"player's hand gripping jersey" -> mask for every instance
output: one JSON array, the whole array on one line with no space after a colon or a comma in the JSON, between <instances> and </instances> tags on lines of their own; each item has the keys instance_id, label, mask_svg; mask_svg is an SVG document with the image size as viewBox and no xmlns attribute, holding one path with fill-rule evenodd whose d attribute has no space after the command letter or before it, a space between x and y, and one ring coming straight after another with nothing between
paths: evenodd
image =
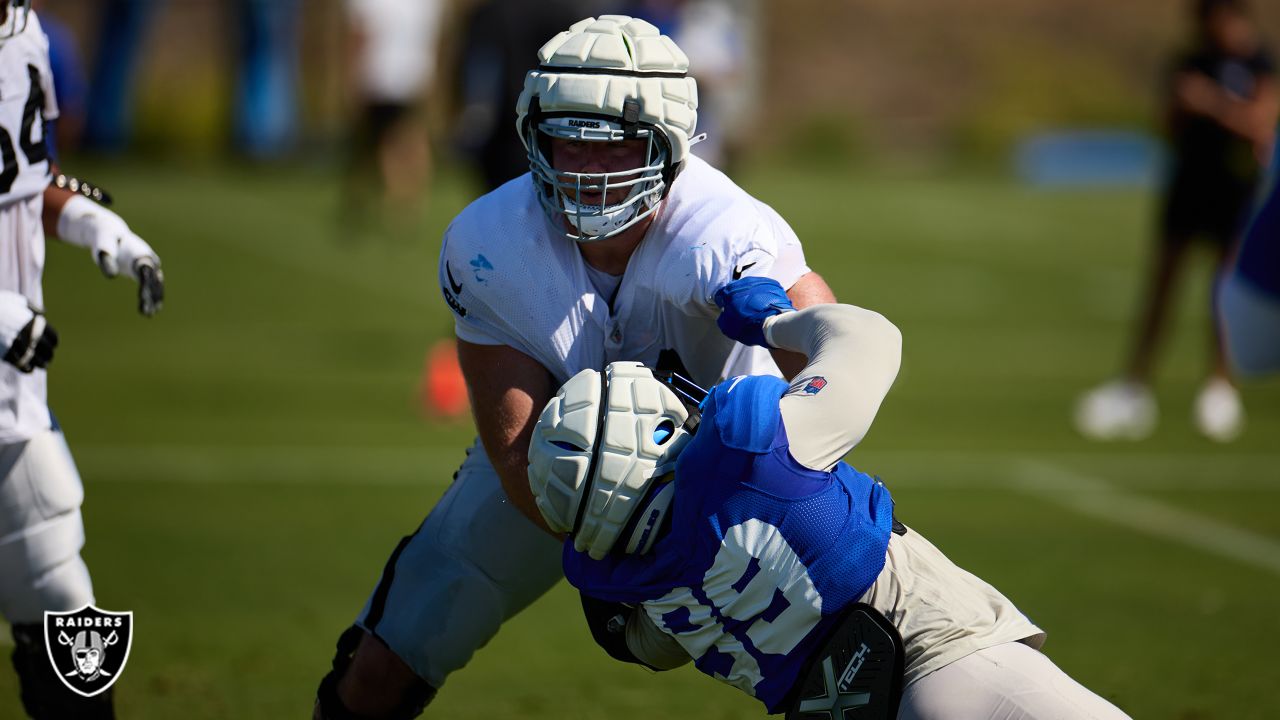
<instances>
[{"instance_id":1,"label":"player's hand gripping jersey","mask_svg":"<svg viewBox=\"0 0 1280 720\"><path fill-rule=\"evenodd\" d=\"M656 367L661 350L675 350L696 382L708 386L736 374L777 374L767 349L739 346L716 330L715 290L741 275L769 276L787 288L809 271L795 233L771 208L748 195L723 174L691 155L621 279L600 278L583 260L577 244L552 224L540 206L529 175L520 176L471 204L446 231L438 278L446 301L454 312L457 337L473 344L508 345L539 361L561 383L583 368L600 368L615 360L636 360Z\"/></svg>"}]
</instances>

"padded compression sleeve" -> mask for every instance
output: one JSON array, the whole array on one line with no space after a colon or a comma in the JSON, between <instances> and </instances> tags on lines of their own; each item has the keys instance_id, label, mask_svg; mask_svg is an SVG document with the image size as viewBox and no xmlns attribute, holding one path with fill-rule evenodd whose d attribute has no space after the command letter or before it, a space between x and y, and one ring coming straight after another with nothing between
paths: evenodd
<instances>
[{"instance_id":1,"label":"padded compression sleeve","mask_svg":"<svg viewBox=\"0 0 1280 720\"><path fill-rule=\"evenodd\" d=\"M851 305L825 304L769 317L764 324L765 338L771 346L805 354L809 361L780 403L792 455L805 466L817 470L829 469L855 446L865 436L900 367L902 338L898 329L880 314ZM815 377L825 382L816 384Z\"/></svg>"}]
</instances>

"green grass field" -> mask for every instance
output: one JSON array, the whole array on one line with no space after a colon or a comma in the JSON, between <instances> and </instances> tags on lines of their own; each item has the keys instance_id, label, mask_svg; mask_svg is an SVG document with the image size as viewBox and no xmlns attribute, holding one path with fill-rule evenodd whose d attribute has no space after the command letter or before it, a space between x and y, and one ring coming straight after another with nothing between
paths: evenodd
<instances>
[{"instance_id":1,"label":"green grass field","mask_svg":"<svg viewBox=\"0 0 1280 720\"><path fill-rule=\"evenodd\" d=\"M426 347L452 327L434 280L440 231L470 192L456 176L440 179L422 232L414 237L364 242L342 237L334 220L338 183L320 172L89 166L82 172L112 188L120 211L163 256L170 290L163 314L149 321L135 314L131 283L104 280L82 250L51 245L45 282L48 313L63 339L51 378L52 398L86 482L87 557L101 607L135 611L136 634L127 670L116 688L121 718L308 718L316 681L327 668L336 634L352 620L399 537L411 531L444 490L470 436L470 426L433 424L418 413L416 389ZM1190 278L1160 371L1161 426L1153 439L1132 445L1094 445L1077 438L1068 422L1073 397L1118 369L1148 238L1151 197L1137 191L1039 192L987 178L912 179L754 172L743 183L787 217L805 242L809 259L844 300L881 310L905 333L904 368L872 432L850 460L890 484L901 516L961 564L999 587L1050 633L1046 651L1062 668L1139 719L1280 718L1275 651L1280 642L1280 382L1245 385L1251 424L1242 440L1224 448L1200 439L1190 427L1190 405L1205 363L1207 266ZM589 641L572 592L563 583L513 622L441 691L430 715L447 718L740 718L764 715L754 702L688 668L661 677L612 662ZM21 717L8 662L0 666L0 718Z\"/></svg>"}]
</instances>

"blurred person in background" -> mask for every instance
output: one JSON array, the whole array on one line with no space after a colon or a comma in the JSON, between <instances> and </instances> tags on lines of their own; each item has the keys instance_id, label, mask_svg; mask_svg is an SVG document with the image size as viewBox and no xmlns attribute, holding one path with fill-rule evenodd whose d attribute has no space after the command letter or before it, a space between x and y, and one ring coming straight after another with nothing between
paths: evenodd
<instances>
[{"instance_id":1,"label":"blurred person in background","mask_svg":"<svg viewBox=\"0 0 1280 720\"><path fill-rule=\"evenodd\" d=\"M529 171L528 153L517 136L510 132L511 111L523 88L530 58L534 58L546 40L578 20L601 13L610 3L603 0L545 0L535 3L524 0L483 0L474 7L464 22L459 74L460 113L455 122L455 143L479 173L485 192L490 191Z\"/></svg>"},{"instance_id":2,"label":"blurred person in background","mask_svg":"<svg viewBox=\"0 0 1280 720\"><path fill-rule=\"evenodd\" d=\"M88 105L93 111L86 118L83 141L85 148L100 152L115 153L123 150L129 140L132 117L133 82L140 53L156 0L102 0L95 25L97 29L97 43L89 82Z\"/></svg>"},{"instance_id":3,"label":"blurred person in background","mask_svg":"<svg viewBox=\"0 0 1280 720\"><path fill-rule=\"evenodd\" d=\"M646 19L672 38L688 54L699 88L699 125L707 134L707 140L699 143L694 153L731 175L738 163L741 146L755 114L753 104L759 79L758 64L761 58L756 40L760 7L756 0L644 0L629 6L625 13Z\"/></svg>"},{"instance_id":4,"label":"blurred person in background","mask_svg":"<svg viewBox=\"0 0 1280 720\"><path fill-rule=\"evenodd\" d=\"M235 146L251 159L268 160L284 156L293 150L298 135L297 98L299 25L302 0L240 0L234 3L239 30L236 37L239 60L233 121Z\"/></svg>"},{"instance_id":5,"label":"blurred person in background","mask_svg":"<svg viewBox=\"0 0 1280 720\"><path fill-rule=\"evenodd\" d=\"M1261 169L1273 141L1277 109L1280 104L1272 56L1264 46L1244 0L1194 0L1195 35L1193 47L1175 60L1166 115L1172 144L1172 173L1164 193L1160 232L1130 358L1122 376L1085 394L1076 407L1076 422L1081 434L1094 439L1142 439L1154 431L1158 408L1151 387L1155 355L1172 301L1172 292L1193 241L1204 240L1216 251L1217 268L1221 269L1240 234L1256 191ZM1210 335L1211 372L1194 401L1193 416L1198 431L1219 443L1232 440L1242 432L1246 415L1225 358L1216 313Z\"/></svg>"},{"instance_id":6,"label":"blurred person in background","mask_svg":"<svg viewBox=\"0 0 1280 720\"><path fill-rule=\"evenodd\" d=\"M57 172L46 136L47 124L59 116L47 39L28 3L5 3L0 8L0 86L5 90L0 107L0 281L0 511L0 614L10 623L14 641L13 659L24 709L34 720L108 720L115 718L110 689L86 698L64 685L49 657L44 632L44 611L75 611L94 602L92 580L80 553L86 537L80 509L85 490L61 430L48 405L46 368L57 344L57 336L44 317L42 281L47 235L87 249L107 277L123 274L139 282L139 310L148 317L158 311L164 294L158 256L117 214L51 180Z\"/></svg>"},{"instance_id":7,"label":"blurred person in background","mask_svg":"<svg viewBox=\"0 0 1280 720\"><path fill-rule=\"evenodd\" d=\"M430 176L431 157L422 106L434 76L443 3L439 0L346 0L349 28L351 87L358 116L350 145L344 198L348 221L363 224L374 202L382 203L391 215L406 219L415 217Z\"/></svg>"},{"instance_id":8,"label":"blurred person in background","mask_svg":"<svg viewBox=\"0 0 1280 720\"><path fill-rule=\"evenodd\" d=\"M1277 147L1272 166L1269 190L1241 243L1235 262L1219 284L1217 300L1228 354L1235 368L1242 374L1255 375L1280 372L1280 147Z\"/></svg>"},{"instance_id":9,"label":"blurred person in background","mask_svg":"<svg viewBox=\"0 0 1280 720\"><path fill-rule=\"evenodd\" d=\"M293 149L297 136L297 91L300 0L236 0L226 5L233 14L235 49L238 61L233 116L233 137L236 149L251 158L265 160L280 157ZM84 143L86 149L106 153L119 153L127 147L131 135L134 82L141 48L159 0L107 0L99 5L97 49L90 81Z\"/></svg>"},{"instance_id":10,"label":"blurred person in background","mask_svg":"<svg viewBox=\"0 0 1280 720\"><path fill-rule=\"evenodd\" d=\"M85 124L88 81L74 35L69 28L45 9L47 3L42 1L33 2L33 11L39 12L44 31L49 40L49 54L54 86L57 90L59 116L46 139L50 146L50 154L56 156L61 152L73 152L79 147Z\"/></svg>"}]
</instances>

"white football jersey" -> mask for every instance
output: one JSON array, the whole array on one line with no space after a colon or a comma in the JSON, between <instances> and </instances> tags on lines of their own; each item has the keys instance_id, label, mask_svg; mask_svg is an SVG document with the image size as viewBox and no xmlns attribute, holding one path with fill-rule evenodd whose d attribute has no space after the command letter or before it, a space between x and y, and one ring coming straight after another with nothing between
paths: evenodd
<instances>
[{"instance_id":1,"label":"white football jersey","mask_svg":"<svg viewBox=\"0 0 1280 720\"><path fill-rule=\"evenodd\" d=\"M471 343L509 346L539 361L561 383L584 368L602 369L610 362L625 360L656 366L661 351L674 350L694 381L707 388L727 377L745 374L779 374L767 349L739 345L719 332L713 293L737 276L771 276L787 289L809 271L797 236L776 212L735 185L728 177L693 155L675 181L647 234L630 259L611 307L596 291L577 244L547 218L536 197L530 174L515 179L470 204L446 230L438 276L445 299L455 313L457 337Z\"/></svg>"},{"instance_id":2,"label":"white football jersey","mask_svg":"<svg viewBox=\"0 0 1280 720\"><path fill-rule=\"evenodd\" d=\"M24 30L14 37L0 42L0 174L0 205L43 192L49 181L50 165L44 135L44 121L56 119L58 112L48 51L48 41L33 11Z\"/></svg>"},{"instance_id":3,"label":"white football jersey","mask_svg":"<svg viewBox=\"0 0 1280 720\"><path fill-rule=\"evenodd\" d=\"M33 12L23 33L0 43L0 160L4 161L0 174L0 289L21 293L37 308L43 307L41 279L45 255L45 241L42 224L43 192L49 181L50 167L44 140L44 120L56 118L57 108L48 56L48 41ZM50 427L45 370L38 369L27 375L0 361L0 445L24 440Z\"/></svg>"}]
</instances>

